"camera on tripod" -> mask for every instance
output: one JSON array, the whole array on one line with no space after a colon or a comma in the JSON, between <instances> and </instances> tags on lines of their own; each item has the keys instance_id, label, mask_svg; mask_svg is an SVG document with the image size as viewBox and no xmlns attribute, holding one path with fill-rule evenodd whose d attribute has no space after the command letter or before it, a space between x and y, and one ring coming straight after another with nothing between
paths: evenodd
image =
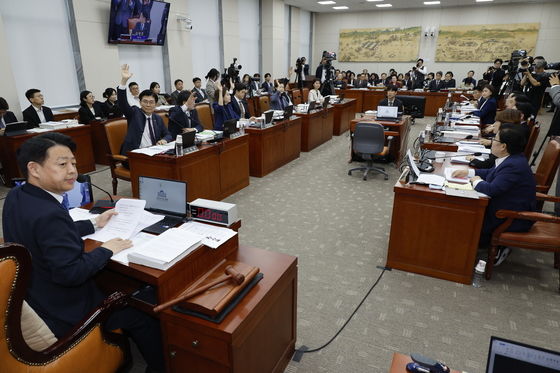
<instances>
[{"instance_id":1,"label":"camera on tripod","mask_svg":"<svg viewBox=\"0 0 560 373\"><path fill-rule=\"evenodd\" d=\"M229 85L230 78L232 80L234 84L239 82L239 73L242 68L242 66L240 65L236 65L237 61L237 58L233 58L233 61L227 69L225 69L222 80L222 84L227 85Z\"/></svg>"},{"instance_id":2,"label":"camera on tripod","mask_svg":"<svg viewBox=\"0 0 560 373\"><path fill-rule=\"evenodd\" d=\"M330 62L334 60L337 60L337 56L335 52L332 52L324 51L322 55L322 59L323 58L328 62Z\"/></svg>"}]
</instances>

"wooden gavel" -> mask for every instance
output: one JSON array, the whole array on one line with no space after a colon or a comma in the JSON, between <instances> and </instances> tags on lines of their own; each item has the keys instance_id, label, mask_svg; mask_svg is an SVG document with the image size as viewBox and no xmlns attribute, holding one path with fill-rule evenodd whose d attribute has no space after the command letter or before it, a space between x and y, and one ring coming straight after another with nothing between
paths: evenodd
<instances>
[{"instance_id":1,"label":"wooden gavel","mask_svg":"<svg viewBox=\"0 0 560 373\"><path fill-rule=\"evenodd\" d=\"M156 313L166 309L180 302L200 294L217 285L225 282L232 279L236 285L240 285L245 281L245 276L236 270L230 265L227 265L224 271L226 275L198 288L187 293L183 293L176 298L172 300L154 307L153 310Z\"/></svg>"}]
</instances>

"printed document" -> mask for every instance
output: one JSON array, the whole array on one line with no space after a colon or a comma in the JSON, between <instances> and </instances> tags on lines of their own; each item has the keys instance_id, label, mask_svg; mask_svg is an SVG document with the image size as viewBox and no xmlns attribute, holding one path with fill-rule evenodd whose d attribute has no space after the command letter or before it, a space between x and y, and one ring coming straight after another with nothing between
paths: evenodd
<instances>
[{"instance_id":1,"label":"printed document","mask_svg":"<svg viewBox=\"0 0 560 373\"><path fill-rule=\"evenodd\" d=\"M203 244L207 246L215 249L237 234L237 232L228 228L221 227L217 227L212 225L196 222L188 222L177 228L200 236Z\"/></svg>"},{"instance_id":2,"label":"printed document","mask_svg":"<svg viewBox=\"0 0 560 373\"><path fill-rule=\"evenodd\" d=\"M140 220L143 216L144 208L147 201L134 199L126 199L124 198L117 201L115 208L118 214L113 216L103 228L91 235L87 236L88 238L103 242L116 238L128 239L132 237Z\"/></svg>"}]
</instances>

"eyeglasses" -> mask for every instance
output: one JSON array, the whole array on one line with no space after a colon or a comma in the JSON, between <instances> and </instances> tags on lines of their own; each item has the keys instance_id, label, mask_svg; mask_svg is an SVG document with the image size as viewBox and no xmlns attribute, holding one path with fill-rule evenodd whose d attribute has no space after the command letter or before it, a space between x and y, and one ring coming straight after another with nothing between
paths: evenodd
<instances>
[{"instance_id":1,"label":"eyeglasses","mask_svg":"<svg viewBox=\"0 0 560 373\"><path fill-rule=\"evenodd\" d=\"M155 105L156 102L153 100L142 100L141 103L147 105Z\"/></svg>"},{"instance_id":2,"label":"eyeglasses","mask_svg":"<svg viewBox=\"0 0 560 373\"><path fill-rule=\"evenodd\" d=\"M496 142L503 143L503 142L494 138L491 138L491 142Z\"/></svg>"}]
</instances>

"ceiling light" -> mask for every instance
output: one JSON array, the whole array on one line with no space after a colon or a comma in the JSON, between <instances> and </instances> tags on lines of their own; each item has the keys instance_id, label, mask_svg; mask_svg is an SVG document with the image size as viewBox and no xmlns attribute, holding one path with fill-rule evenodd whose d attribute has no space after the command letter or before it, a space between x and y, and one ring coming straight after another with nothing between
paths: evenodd
<instances>
[{"instance_id":1,"label":"ceiling light","mask_svg":"<svg viewBox=\"0 0 560 373\"><path fill-rule=\"evenodd\" d=\"M380 2L385 0L365 0L368 2Z\"/></svg>"},{"instance_id":2,"label":"ceiling light","mask_svg":"<svg viewBox=\"0 0 560 373\"><path fill-rule=\"evenodd\" d=\"M476 2L490 2L494 0L492 0L476 0Z\"/></svg>"},{"instance_id":3,"label":"ceiling light","mask_svg":"<svg viewBox=\"0 0 560 373\"><path fill-rule=\"evenodd\" d=\"M318 4L324 5L328 5L335 4L337 3L334 1L318 1Z\"/></svg>"},{"instance_id":4,"label":"ceiling light","mask_svg":"<svg viewBox=\"0 0 560 373\"><path fill-rule=\"evenodd\" d=\"M348 6L336 6L332 8L338 10L349 9Z\"/></svg>"},{"instance_id":5,"label":"ceiling light","mask_svg":"<svg viewBox=\"0 0 560 373\"><path fill-rule=\"evenodd\" d=\"M376 7L384 8L385 7L392 7L392 4L385 3L383 4L376 4Z\"/></svg>"},{"instance_id":6,"label":"ceiling light","mask_svg":"<svg viewBox=\"0 0 560 373\"><path fill-rule=\"evenodd\" d=\"M424 5L436 5L440 4L440 1L424 1Z\"/></svg>"}]
</instances>

